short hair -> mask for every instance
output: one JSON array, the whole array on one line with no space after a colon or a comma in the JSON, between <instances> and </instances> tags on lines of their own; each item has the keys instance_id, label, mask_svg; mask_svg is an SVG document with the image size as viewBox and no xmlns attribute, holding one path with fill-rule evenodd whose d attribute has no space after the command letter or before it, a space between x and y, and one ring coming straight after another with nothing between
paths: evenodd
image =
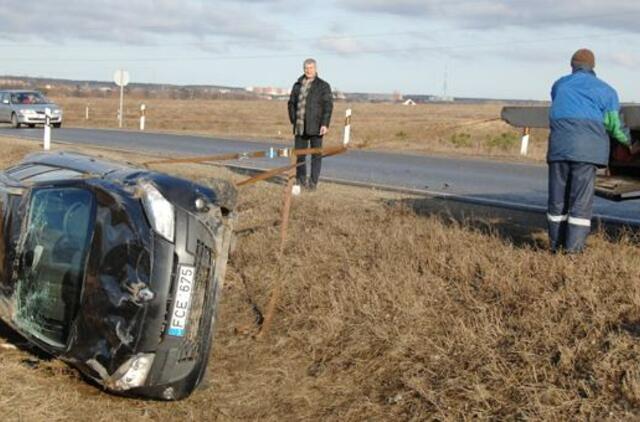
<instances>
[{"instance_id":1,"label":"short hair","mask_svg":"<svg viewBox=\"0 0 640 422\"><path fill-rule=\"evenodd\" d=\"M317 63L315 59L311 58L307 58L303 63L303 67L305 67L310 64L316 65L317 67Z\"/></svg>"}]
</instances>

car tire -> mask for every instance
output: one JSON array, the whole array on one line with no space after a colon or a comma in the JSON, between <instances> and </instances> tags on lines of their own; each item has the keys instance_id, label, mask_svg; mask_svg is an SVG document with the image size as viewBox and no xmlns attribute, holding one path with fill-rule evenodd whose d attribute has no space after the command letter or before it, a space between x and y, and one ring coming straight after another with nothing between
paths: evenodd
<instances>
[{"instance_id":1,"label":"car tire","mask_svg":"<svg viewBox=\"0 0 640 422\"><path fill-rule=\"evenodd\" d=\"M61 128L62 124L61 122L59 123L54 123L52 126L55 128Z\"/></svg>"},{"instance_id":2,"label":"car tire","mask_svg":"<svg viewBox=\"0 0 640 422\"><path fill-rule=\"evenodd\" d=\"M11 117L11 127L15 129L20 128L21 124L19 122L16 114L14 112Z\"/></svg>"}]
</instances>

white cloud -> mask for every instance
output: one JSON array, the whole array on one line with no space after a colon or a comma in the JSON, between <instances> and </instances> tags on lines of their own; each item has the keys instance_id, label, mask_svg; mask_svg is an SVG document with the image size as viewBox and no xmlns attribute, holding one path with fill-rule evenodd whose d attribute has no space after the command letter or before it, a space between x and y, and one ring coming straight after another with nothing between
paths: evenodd
<instances>
[{"instance_id":1,"label":"white cloud","mask_svg":"<svg viewBox=\"0 0 640 422\"><path fill-rule=\"evenodd\" d=\"M630 69L638 69L640 66L640 54L626 51L609 52L605 57L612 63L616 65Z\"/></svg>"},{"instance_id":2,"label":"white cloud","mask_svg":"<svg viewBox=\"0 0 640 422\"><path fill-rule=\"evenodd\" d=\"M112 41L139 44L157 41L166 36L185 36L192 37L196 40L212 36L227 36L267 41L275 39L280 28L267 19L261 18L259 13L250 13L242 3L251 3L253 12L262 7L281 2L278 0L207 1L195 0L49 0L41 4L29 6L25 11L25 0L1 0L0 5L0 34L11 39L37 38L55 41L67 39L94 41Z\"/></svg>"},{"instance_id":3,"label":"white cloud","mask_svg":"<svg viewBox=\"0 0 640 422\"><path fill-rule=\"evenodd\" d=\"M410 17L422 19L429 18L436 20L444 19L470 28L496 28L508 26L535 28L554 26L560 27L571 26L583 26L614 30L640 32L640 26L636 23L640 17L640 2L627 0L536 0L423 0L342 0L338 3L343 7L362 13L378 13Z\"/></svg>"}]
</instances>

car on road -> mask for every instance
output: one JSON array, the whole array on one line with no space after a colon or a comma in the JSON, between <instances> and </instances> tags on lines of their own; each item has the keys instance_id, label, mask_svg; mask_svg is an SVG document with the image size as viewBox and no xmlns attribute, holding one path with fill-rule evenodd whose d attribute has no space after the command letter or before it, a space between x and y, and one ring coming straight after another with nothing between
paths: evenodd
<instances>
[{"instance_id":1,"label":"car on road","mask_svg":"<svg viewBox=\"0 0 640 422\"><path fill-rule=\"evenodd\" d=\"M87 377L114 393L164 400L176 400L188 396L203 381L211 349L217 308L223 283L234 223L235 188L226 182L215 180L202 184L126 164L74 153L57 152L30 154L20 163L0 173L0 319L38 348L75 366Z\"/></svg>"},{"instance_id":2,"label":"car on road","mask_svg":"<svg viewBox=\"0 0 640 422\"><path fill-rule=\"evenodd\" d=\"M17 128L24 125L32 128L39 124L45 124L46 120L46 110L50 110L50 122L52 126L58 128L62 126L63 112L61 108L46 97L41 93L36 91L20 90L5 90L0 92L0 123L10 123L12 127Z\"/></svg>"}]
</instances>

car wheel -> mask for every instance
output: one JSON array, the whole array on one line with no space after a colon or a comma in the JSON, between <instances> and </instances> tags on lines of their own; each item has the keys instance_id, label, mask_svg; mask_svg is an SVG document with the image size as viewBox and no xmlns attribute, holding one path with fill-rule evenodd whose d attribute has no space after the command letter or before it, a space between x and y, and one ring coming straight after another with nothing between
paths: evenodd
<instances>
[{"instance_id":1,"label":"car wheel","mask_svg":"<svg viewBox=\"0 0 640 422\"><path fill-rule=\"evenodd\" d=\"M61 128L62 124L61 122L57 123L54 123L53 126L55 128Z\"/></svg>"},{"instance_id":2,"label":"car wheel","mask_svg":"<svg viewBox=\"0 0 640 422\"><path fill-rule=\"evenodd\" d=\"M16 129L20 127L21 125L18 121L17 115L14 112L11 117L11 124L12 128L16 128Z\"/></svg>"}]
</instances>

